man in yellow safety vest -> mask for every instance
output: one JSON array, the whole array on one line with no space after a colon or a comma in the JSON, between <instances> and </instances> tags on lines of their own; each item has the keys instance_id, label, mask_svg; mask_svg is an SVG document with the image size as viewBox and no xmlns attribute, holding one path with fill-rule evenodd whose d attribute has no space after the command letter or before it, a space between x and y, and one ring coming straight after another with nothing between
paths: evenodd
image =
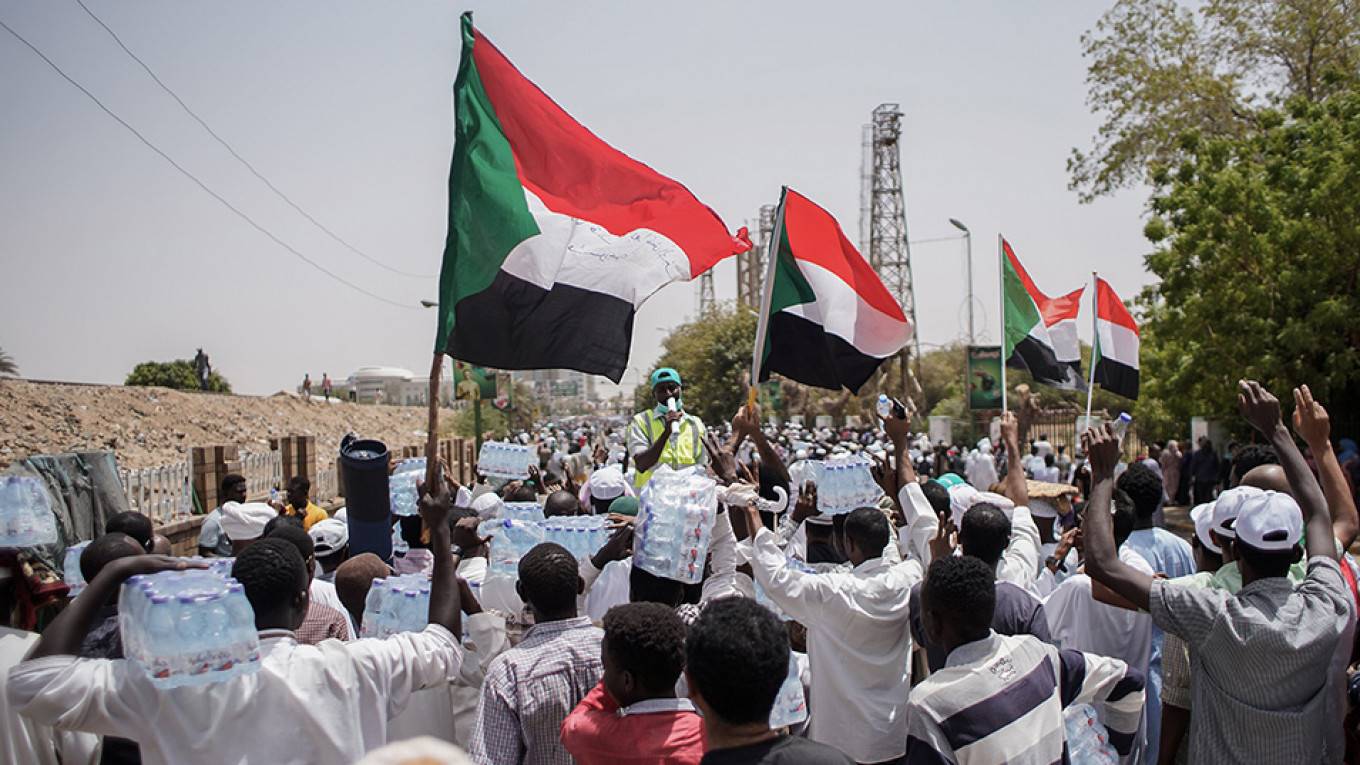
<instances>
[{"instance_id":1,"label":"man in yellow safety vest","mask_svg":"<svg viewBox=\"0 0 1360 765\"><path fill-rule=\"evenodd\" d=\"M681 399L682 385L680 376L675 369L664 367L653 372L650 379L657 404L654 408L639 412L633 419L627 434L627 449L633 459L636 470L634 485L639 489L647 483L656 466L663 464L676 468L707 464L709 458L702 441L705 431L702 421L696 416L684 413ZM669 403L673 399L675 403L675 410L670 410Z\"/></svg>"}]
</instances>

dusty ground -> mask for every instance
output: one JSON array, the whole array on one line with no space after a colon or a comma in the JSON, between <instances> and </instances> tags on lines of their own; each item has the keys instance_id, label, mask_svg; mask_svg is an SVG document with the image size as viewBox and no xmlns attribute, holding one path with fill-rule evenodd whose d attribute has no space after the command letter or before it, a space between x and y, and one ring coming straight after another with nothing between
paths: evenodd
<instances>
[{"instance_id":1,"label":"dusty ground","mask_svg":"<svg viewBox=\"0 0 1360 765\"><path fill-rule=\"evenodd\" d=\"M0 468L31 453L50 453L83 449L113 449L122 467L142 467L182 460L187 447L235 443L250 452L268 451L269 437L295 434L316 436L318 455L334 454L343 435L351 430L394 446L423 443L426 424L426 409L417 407L377 406L303 400L294 394L280 393L265 397L188 393L163 388L53 384L0 378Z\"/></svg>"}]
</instances>

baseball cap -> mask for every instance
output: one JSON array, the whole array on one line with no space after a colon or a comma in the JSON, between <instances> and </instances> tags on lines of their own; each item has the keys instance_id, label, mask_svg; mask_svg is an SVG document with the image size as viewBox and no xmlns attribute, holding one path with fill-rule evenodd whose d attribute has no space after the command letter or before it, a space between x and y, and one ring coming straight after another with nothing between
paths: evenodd
<instances>
[{"instance_id":1,"label":"baseball cap","mask_svg":"<svg viewBox=\"0 0 1360 765\"><path fill-rule=\"evenodd\" d=\"M1235 537L1234 524L1240 513L1240 509L1244 501L1251 497L1260 495L1264 492L1256 487L1244 486L1238 486L1222 492L1213 504L1212 520L1210 528L1221 536L1229 538Z\"/></svg>"},{"instance_id":2,"label":"baseball cap","mask_svg":"<svg viewBox=\"0 0 1360 765\"><path fill-rule=\"evenodd\" d=\"M1191 510L1190 517L1194 524L1196 535L1203 547L1217 554L1222 554L1222 548L1214 542L1210 533L1214 517L1214 503L1202 503Z\"/></svg>"},{"instance_id":3,"label":"baseball cap","mask_svg":"<svg viewBox=\"0 0 1360 765\"><path fill-rule=\"evenodd\" d=\"M1300 538L1303 527L1302 513L1296 501L1289 495L1272 491L1265 491L1242 502L1234 527L1238 542L1255 549L1269 551L1284 551L1292 549Z\"/></svg>"},{"instance_id":4,"label":"baseball cap","mask_svg":"<svg viewBox=\"0 0 1360 765\"><path fill-rule=\"evenodd\" d=\"M610 503L608 513L630 516L637 516L639 507L639 501L636 497L626 496L621 496Z\"/></svg>"},{"instance_id":5,"label":"baseball cap","mask_svg":"<svg viewBox=\"0 0 1360 765\"><path fill-rule=\"evenodd\" d=\"M672 382L678 385L683 385L680 375L675 369L668 367L662 367L654 371L650 378L651 387L654 387L663 382Z\"/></svg>"},{"instance_id":6,"label":"baseball cap","mask_svg":"<svg viewBox=\"0 0 1360 765\"><path fill-rule=\"evenodd\" d=\"M315 553L318 557L326 557L341 550L347 545L349 535L347 523L333 519L326 519L316 523L307 531L313 542Z\"/></svg>"},{"instance_id":7,"label":"baseball cap","mask_svg":"<svg viewBox=\"0 0 1360 765\"><path fill-rule=\"evenodd\" d=\"M951 489L957 486L965 483L964 479L956 473L945 473L938 477L936 480L947 489Z\"/></svg>"}]
</instances>

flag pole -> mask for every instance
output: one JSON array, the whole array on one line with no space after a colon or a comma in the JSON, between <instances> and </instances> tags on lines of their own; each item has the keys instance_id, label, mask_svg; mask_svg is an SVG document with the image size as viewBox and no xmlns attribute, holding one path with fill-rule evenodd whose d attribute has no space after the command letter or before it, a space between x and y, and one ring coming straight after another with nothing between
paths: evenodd
<instances>
[{"instance_id":1,"label":"flag pole","mask_svg":"<svg viewBox=\"0 0 1360 765\"><path fill-rule=\"evenodd\" d=\"M774 228L770 238L767 242L765 262L766 270L760 303L757 329L754 347L750 381L748 389L748 406L753 412L757 403L757 387L760 377L760 368L768 329L769 315L772 296L778 246L777 241L780 237L783 229L784 209L787 187L781 187L781 193L774 224Z\"/></svg>"},{"instance_id":2,"label":"flag pole","mask_svg":"<svg viewBox=\"0 0 1360 765\"><path fill-rule=\"evenodd\" d=\"M1089 429L1092 409L1092 404L1095 381L1095 371L1099 341L1098 332L1098 272L1092 271L1092 303L1093 333L1092 350L1089 362L1089 373L1088 396L1086 407L1086 425Z\"/></svg>"},{"instance_id":3,"label":"flag pole","mask_svg":"<svg viewBox=\"0 0 1360 765\"><path fill-rule=\"evenodd\" d=\"M433 493L438 491L436 482L444 480L440 471L438 449L439 394L444 352L435 352L429 377L427 421L427 436L425 454L426 459L425 484L427 491ZM422 521L420 538L423 543L429 543L429 529Z\"/></svg>"},{"instance_id":4,"label":"flag pole","mask_svg":"<svg viewBox=\"0 0 1360 765\"><path fill-rule=\"evenodd\" d=\"M1007 409L1007 402L1008 398L1006 376L1006 370L1008 359L1006 350L1005 291L1005 263L1004 240L1002 235L998 232L999 280L1000 315L1002 328L1001 345L1001 374L1002 404L1003 416Z\"/></svg>"}]
</instances>

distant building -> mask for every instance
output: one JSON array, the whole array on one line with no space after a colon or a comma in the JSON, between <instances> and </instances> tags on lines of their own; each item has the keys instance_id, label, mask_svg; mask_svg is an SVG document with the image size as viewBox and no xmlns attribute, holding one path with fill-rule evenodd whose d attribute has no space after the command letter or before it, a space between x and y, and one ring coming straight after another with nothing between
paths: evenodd
<instances>
[{"instance_id":1,"label":"distant building","mask_svg":"<svg viewBox=\"0 0 1360 765\"><path fill-rule=\"evenodd\" d=\"M333 396L347 401L352 391L358 403L379 403L392 405L423 406L428 403L429 377L416 377L414 373L404 368L381 366L366 366L355 370L347 379L333 383ZM440 380L440 404L446 406L453 401L453 387L451 379L446 374Z\"/></svg>"},{"instance_id":2,"label":"distant building","mask_svg":"<svg viewBox=\"0 0 1360 765\"><path fill-rule=\"evenodd\" d=\"M579 371L558 369L526 370L512 372L512 378L516 383L523 384L531 388L536 398L546 403L551 414L570 414L581 413L594 409L597 400L596 385L596 377Z\"/></svg>"}]
</instances>

